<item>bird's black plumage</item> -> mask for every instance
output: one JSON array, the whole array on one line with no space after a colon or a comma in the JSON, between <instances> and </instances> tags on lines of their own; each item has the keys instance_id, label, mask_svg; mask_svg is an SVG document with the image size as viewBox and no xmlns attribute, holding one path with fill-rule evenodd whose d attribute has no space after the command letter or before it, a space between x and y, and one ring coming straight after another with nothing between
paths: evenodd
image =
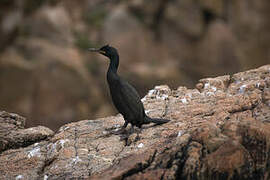
<instances>
[{"instance_id":1,"label":"bird's black plumage","mask_svg":"<svg viewBox=\"0 0 270 180\"><path fill-rule=\"evenodd\" d=\"M132 126L136 126L140 128L143 124L147 124L152 122L158 124L162 124L167 122L170 120L157 118L152 118L148 117L145 113L144 107L142 103L139 95L133 86L131 86L128 82L124 80L117 74L117 70L119 65L119 57L118 53L116 49L108 45L106 45L99 49L89 49L92 51L98 52L103 55L110 59L110 64L107 73L107 80L109 87L112 100L116 108L123 116L125 120L125 123L121 129L125 129L129 122Z\"/></svg>"}]
</instances>

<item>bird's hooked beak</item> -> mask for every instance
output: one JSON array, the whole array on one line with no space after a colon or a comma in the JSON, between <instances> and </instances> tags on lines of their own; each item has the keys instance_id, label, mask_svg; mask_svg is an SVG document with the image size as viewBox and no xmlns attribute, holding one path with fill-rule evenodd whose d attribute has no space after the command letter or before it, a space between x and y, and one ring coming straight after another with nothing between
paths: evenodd
<instances>
[{"instance_id":1,"label":"bird's hooked beak","mask_svg":"<svg viewBox=\"0 0 270 180\"><path fill-rule=\"evenodd\" d=\"M102 50L94 48L89 48L88 50L92 52L97 52L101 54L106 55L106 52Z\"/></svg>"}]
</instances>

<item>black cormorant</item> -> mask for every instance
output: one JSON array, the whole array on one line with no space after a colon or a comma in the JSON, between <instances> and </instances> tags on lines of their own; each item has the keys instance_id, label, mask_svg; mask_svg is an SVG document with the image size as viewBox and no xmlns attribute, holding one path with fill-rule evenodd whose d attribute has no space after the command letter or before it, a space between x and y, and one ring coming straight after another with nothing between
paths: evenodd
<instances>
[{"instance_id":1,"label":"black cormorant","mask_svg":"<svg viewBox=\"0 0 270 180\"><path fill-rule=\"evenodd\" d=\"M107 73L107 80L109 87L113 103L118 111L123 115L125 122L121 130L123 131L127 126L130 122L132 126L136 126L140 128L144 124L152 123L161 124L169 122L167 119L153 118L148 117L145 113L144 107L139 95L133 86L128 83L128 82L124 80L117 74L117 70L119 65L119 56L117 50L109 45L105 45L99 49L92 48L88 49L93 52L97 52L109 58L110 60L110 64Z\"/></svg>"}]
</instances>

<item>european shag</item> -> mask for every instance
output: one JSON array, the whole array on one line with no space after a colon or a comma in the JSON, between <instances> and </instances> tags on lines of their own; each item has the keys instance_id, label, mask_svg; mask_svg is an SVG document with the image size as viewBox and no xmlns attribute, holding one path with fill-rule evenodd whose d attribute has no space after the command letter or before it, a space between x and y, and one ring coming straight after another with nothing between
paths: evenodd
<instances>
[{"instance_id":1,"label":"european shag","mask_svg":"<svg viewBox=\"0 0 270 180\"><path fill-rule=\"evenodd\" d=\"M122 132L127 126L130 122L132 126L136 126L140 128L144 124L152 123L161 124L169 122L167 119L153 118L148 117L145 113L144 107L139 95L133 86L128 83L128 82L124 80L117 74L117 70L119 65L119 54L115 48L108 45L106 45L98 49L92 48L88 49L93 52L97 52L109 58L110 60L110 64L107 73L107 80L109 87L112 100L118 112L122 114L124 118L125 122L121 129Z\"/></svg>"}]
</instances>

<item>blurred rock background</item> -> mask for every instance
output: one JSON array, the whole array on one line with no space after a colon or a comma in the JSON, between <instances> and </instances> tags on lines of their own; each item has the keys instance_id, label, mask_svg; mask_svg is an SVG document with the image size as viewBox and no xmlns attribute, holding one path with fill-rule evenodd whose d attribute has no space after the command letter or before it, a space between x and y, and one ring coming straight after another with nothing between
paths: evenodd
<instances>
[{"instance_id":1,"label":"blurred rock background","mask_svg":"<svg viewBox=\"0 0 270 180\"><path fill-rule=\"evenodd\" d=\"M106 75L108 60L101 56L91 54L86 50L90 47L99 47L107 43L118 48L120 55L120 66L119 73L137 88L141 96L156 85L166 84L173 88L183 85L191 87L201 78L231 73L257 67L270 62L270 2L266 0L191 0L83 0L79 1L69 0L1 0L0 5L0 109L21 114L29 119L26 126L44 125L55 130L61 125L73 121L83 119L92 119L113 114L115 111L112 105L106 83Z\"/></svg>"}]
</instances>

